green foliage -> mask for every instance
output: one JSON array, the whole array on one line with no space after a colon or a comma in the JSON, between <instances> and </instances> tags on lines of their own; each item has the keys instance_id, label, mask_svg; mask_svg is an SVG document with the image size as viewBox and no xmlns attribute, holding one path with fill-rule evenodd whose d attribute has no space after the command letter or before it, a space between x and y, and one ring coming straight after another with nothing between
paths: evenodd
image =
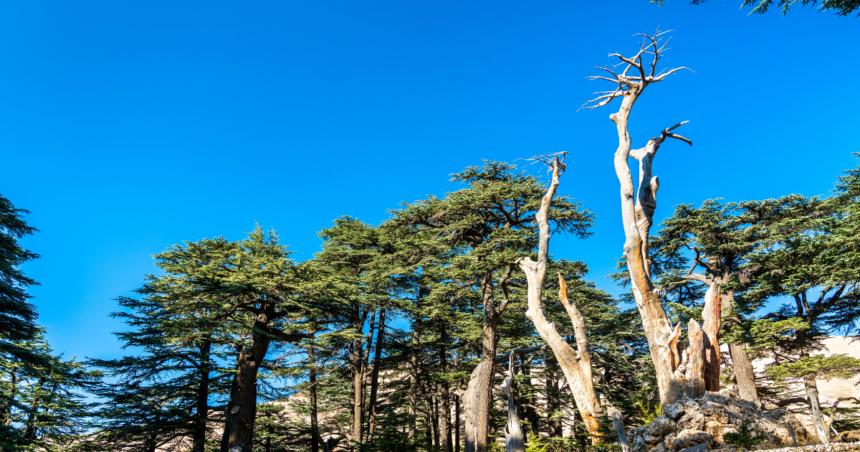
<instances>
[{"instance_id":1,"label":"green foliage","mask_svg":"<svg viewBox=\"0 0 860 452\"><path fill-rule=\"evenodd\" d=\"M749 448L762 442L765 438L761 437L756 437L752 436L753 430L750 429L748 423L744 422L739 429L737 433L728 433L724 434L723 438L726 443L729 444L745 448Z\"/></svg>"},{"instance_id":2,"label":"green foliage","mask_svg":"<svg viewBox=\"0 0 860 452\"><path fill-rule=\"evenodd\" d=\"M819 11L833 11L840 16L847 16L860 8L860 0L822 0L819 5L819 0L779 0L776 5L780 8L781 13L784 15L794 6L800 3L801 6L818 6ZM749 14L765 14L774 4L774 0L743 0L741 7L753 6ZM690 4L697 5L705 2L707 0L691 0ZM651 3L656 3L662 7L664 0L650 0Z\"/></svg>"}]
</instances>

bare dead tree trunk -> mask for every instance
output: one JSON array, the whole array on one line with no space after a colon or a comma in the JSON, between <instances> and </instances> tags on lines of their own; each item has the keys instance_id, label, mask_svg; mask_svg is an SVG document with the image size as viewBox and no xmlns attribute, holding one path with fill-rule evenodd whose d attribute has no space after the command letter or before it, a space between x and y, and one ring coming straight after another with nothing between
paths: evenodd
<instances>
[{"instance_id":1,"label":"bare dead tree trunk","mask_svg":"<svg viewBox=\"0 0 860 452\"><path fill-rule=\"evenodd\" d=\"M618 111L609 116L616 125L619 143L614 158L614 166L620 185L622 215L625 236L624 253L638 310L641 316L652 359L655 367L661 403L664 406L680 399L684 393L684 384L675 373L682 355L678 347L680 324L673 328L662 305L661 294L655 289L651 279L648 252L648 235L653 222L659 179L652 175L652 163L657 151L666 138L676 138L692 145L691 141L671 131L687 121L666 129L657 137L650 139L644 148L632 150L632 140L628 131L628 121L633 106L649 84L662 81L668 76L684 68L677 68L656 73L656 66L666 43L661 44L661 38L665 33L658 30L654 35L642 34L643 42L638 53L629 58L617 53L609 55L619 59L625 70L619 73L607 67L597 68L610 73L612 77L597 76L588 78L609 81L616 85L614 91L602 93L595 99L586 102L584 108L598 108L606 105L616 98L621 98L621 105ZM630 156L639 161L638 193L635 188L628 162ZM642 59L651 55L650 68ZM631 69L635 69L636 75L627 75Z\"/></svg>"},{"instance_id":2,"label":"bare dead tree trunk","mask_svg":"<svg viewBox=\"0 0 860 452\"><path fill-rule=\"evenodd\" d=\"M508 399L507 410L507 414L508 420L504 432L506 452L525 452L524 437L511 388L514 378L514 366L515 354L510 352L508 370L503 387Z\"/></svg>"},{"instance_id":3,"label":"bare dead tree trunk","mask_svg":"<svg viewBox=\"0 0 860 452\"><path fill-rule=\"evenodd\" d=\"M557 331L554 325L547 320L543 312L541 297L546 271L550 233L547 215L553 198L557 190L560 175L564 172L565 164L556 156L552 162L552 181L536 215L536 220L539 227L539 245L537 261L533 261L528 257L519 259L517 263L526 275L528 286L528 308L526 315L533 323L541 337L550 347L567 379L576 403L594 443L598 445L600 436L598 419L605 415L594 390L591 363L591 358L584 319L575 305L568 300L566 284L559 273L560 291L560 298L573 324L578 350L574 350Z\"/></svg>"}]
</instances>

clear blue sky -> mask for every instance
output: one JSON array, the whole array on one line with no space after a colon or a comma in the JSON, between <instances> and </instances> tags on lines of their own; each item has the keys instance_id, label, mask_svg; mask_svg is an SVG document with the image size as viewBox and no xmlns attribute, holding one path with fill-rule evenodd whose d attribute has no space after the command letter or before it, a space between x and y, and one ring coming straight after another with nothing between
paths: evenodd
<instances>
[{"instance_id":1,"label":"clear blue sky","mask_svg":"<svg viewBox=\"0 0 860 452\"><path fill-rule=\"evenodd\" d=\"M221 235L238 240L257 223L277 229L301 260L320 249L316 232L344 214L377 224L397 205L455 189L446 175L487 159L507 160L567 150L572 154L560 191L581 201L598 215L594 236L584 241L556 237L551 251L561 258L586 260L599 287L617 294L620 290L607 280L623 245L617 183L611 164L617 138L607 110L576 111L603 84L586 80L612 51L636 51L634 33L652 30L658 25L676 30L665 64L694 68L651 88L633 111L631 132L637 145L677 121L690 120L681 132L694 140L694 148L675 142L663 146L654 166L662 181L657 218L671 214L673 205L724 196L728 201L828 192L839 172L855 165L858 92L853 82L860 70L858 20L798 8L788 15L748 16L736 0L714 0L697 7L675 0L660 8L643 0L605 1L288 1L6 2L0 5L0 141L0 190L19 207L33 211L28 221L42 232L22 243L43 256L24 270L43 285L31 290L53 347L70 355L110 358L122 353L111 332L123 327L106 316L117 307L111 299L139 286L143 274L154 271L151 255L177 242Z\"/></svg>"}]
</instances>

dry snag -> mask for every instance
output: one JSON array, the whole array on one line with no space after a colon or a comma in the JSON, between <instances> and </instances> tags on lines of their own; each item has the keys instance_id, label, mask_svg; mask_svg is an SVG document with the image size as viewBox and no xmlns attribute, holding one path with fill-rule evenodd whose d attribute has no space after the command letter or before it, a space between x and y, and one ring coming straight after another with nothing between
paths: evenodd
<instances>
[{"instance_id":1,"label":"dry snag","mask_svg":"<svg viewBox=\"0 0 860 452\"><path fill-rule=\"evenodd\" d=\"M653 285L650 272L651 263L648 256L648 235L653 222L659 179L652 175L652 164L657 151L667 138L673 138L692 145L690 140L674 132L684 121L663 130L659 136L650 139L644 147L634 150L628 128L629 115L634 104L650 84L663 81L670 75L688 68L680 67L657 72L657 63L667 49L668 39L663 39L666 33L658 30L653 34L638 34L643 40L638 53L628 58L616 52L608 56L619 59L623 70L616 71L607 67L599 68L612 76L594 76L589 79L609 81L616 85L615 90L596 93L600 96L587 102L582 108L592 109L606 106L615 98L621 98L620 109L609 117L616 124L619 143L613 160L620 187L622 213L625 236L624 253L638 310L641 317L656 371L661 403L663 407L685 396L698 397L704 394L705 389L715 390L713 369L705 364L717 362L718 354L705 353L707 347L719 348L716 333L719 329L719 297L712 292L706 298L706 327L704 332L695 320L691 320L688 331L689 343L680 342L681 324L673 326L662 305L661 294ZM631 156L639 162L638 192L635 187L628 161Z\"/></svg>"},{"instance_id":2,"label":"dry snag","mask_svg":"<svg viewBox=\"0 0 860 452\"><path fill-rule=\"evenodd\" d=\"M576 405L582 416L594 443L599 443L601 435L598 420L605 415L604 411L594 389L591 365L591 358L584 319L575 305L568 300L566 283L559 274L560 298L572 322L577 343L577 351L572 348L556 330L554 325L547 320L543 312L541 296L546 273L550 232L547 215L558 186L560 176L564 173L566 153L561 153L561 160L557 154L551 159L546 156L534 157L534 161L541 161L551 166L552 178L546 194L536 215L536 219L539 229L539 244L537 262L525 257L516 262L526 275L528 286L528 308L526 315L533 323L542 338L552 350L570 386Z\"/></svg>"}]
</instances>

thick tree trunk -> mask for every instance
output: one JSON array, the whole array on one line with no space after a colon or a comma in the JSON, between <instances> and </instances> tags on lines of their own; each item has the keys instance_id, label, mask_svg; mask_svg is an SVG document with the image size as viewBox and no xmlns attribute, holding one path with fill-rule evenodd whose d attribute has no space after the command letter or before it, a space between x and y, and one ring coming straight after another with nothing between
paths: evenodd
<instances>
[{"instance_id":1,"label":"thick tree trunk","mask_svg":"<svg viewBox=\"0 0 860 452\"><path fill-rule=\"evenodd\" d=\"M379 323L377 327L373 369L371 374L369 406L368 410L369 414L368 439L372 438L376 425L376 415L378 403L377 400L379 381L379 372L381 364L382 352L385 334L385 309L381 309L379 316Z\"/></svg>"},{"instance_id":2,"label":"thick tree trunk","mask_svg":"<svg viewBox=\"0 0 860 452\"><path fill-rule=\"evenodd\" d=\"M694 399L702 397L705 393L706 389L705 372L704 334L698 323L694 318L689 321L688 332L689 344L688 349L690 366L687 370L685 385L685 392L687 397Z\"/></svg>"},{"instance_id":3,"label":"thick tree trunk","mask_svg":"<svg viewBox=\"0 0 860 452\"><path fill-rule=\"evenodd\" d=\"M319 452L320 444L318 417L318 405L316 379L315 352L315 344L311 343L308 351L309 369L309 394L310 412L311 434L311 452Z\"/></svg>"},{"instance_id":4,"label":"thick tree trunk","mask_svg":"<svg viewBox=\"0 0 860 452\"><path fill-rule=\"evenodd\" d=\"M704 368L703 370L705 390L715 392L720 391L720 361L719 338L718 334L721 326L721 302L720 289L718 284L712 283L706 293L703 311L703 323L702 327L703 337L703 352Z\"/></svg>"},{"instance_id":5,"label":"thick tree trunk","mask_svg":"<svg viewBox=\"0 0 860 452\"><path fill-rule=\"evenodd\" d=\"M372 326L375 321L376 311L374 310L371 316L371 322L367 338L363 338L358 335L353 341L353 353L352 357L353 373L353 399L352 403L353 407L351 432L352 434L353 447L362 443L363 438L363 434L366 393L367 360L371 342L373 330ZM359 326L355 331L360 331L364 326L366 319L366 315L363 315L360 320ZM364 344L367 344L367 352L365 349Z\"/></svg>"},{"instance_id":6,"label":"thick tree trunk","mask_svg":"<svg viewBox=\"0 0 860 452\"><path fill-rule=\"evenodd\" d=\"M309 336L305 334L288 334L270 327L269 323L275 318L275 309L272 303L261 303L260 311L256 316L253 328L252 345L250 349L243 347L240 351L237 358L236 385L233 392L231 407L228 414L227 427L229 431L229 439L228 448L229 452L251 452L257 406L257 378L259 367L267 355L272 336L284 342L296 342Z\"/></svg>"},{"instance_id":7,"label":"thick tree trunk","mask_svg":"<svg viewBox=\"0 0 860 452\"><path fill-rule=\"evenodd\" d=\"M744 348L743 344L729 344L729 349L733 370L739 390L739 395L742 399L750 401L754 403L758 406L760 403L755 382L755 376L752 364ZM728 291L721 295L721 308L724 315L730 315L735 312L734 295L733 291ZM724 324L723 329L728 333L737 325L738 321L732 321L730 317Z\"/></svg>"},{"instance_id":8,"label":"thick tree trunk","mask_svg":"<svg viewBox=\"0 0 860 452\"><path fill-rule=\"evenodd\" d=\"M559 178L564 169L564 164L556 158L553 163L552 181L536 215L540 233L538 255L536 263L529 258L519 259L517 263L526 275L528 286L528 308L526 315L532 322L543 340L549 345L567 379L577 405L594 444L599 444L601 435L598 419L605 415L593 386L591 359L586 329L583 317L575 305L568 301L566 284L559 273L561 301L567 311L574 327L578 350L574 350L557 331L554 325L547 320L542 309L542 289L545 279L550 233L547 217L550 206L559 184Z\"/></svg>"},{"instance_id":9,"label":"thick tree trunk","mask_svg":"<svg viewBox=\"0 0 860 452\"><path fill-rule=\"evenodd\" d=\"M193 447L192 452L203 452L205 447L208 419L208 408L210 377L210 368L211 340L205 339L200 346L199 352L200 352L199 384L197 396L197 400L196 417L194 421L193 438L192 437Z\"/></svg>"},{"instance_id":10,"label":"thick tree trunk","mask_svg":"<svg viewBox=\"0 0 860 452\"><path fill-rule=\"evenodd\" d=\"M454 417L455 415L454 432L454 452L460 452L461 448L461 431L460 426L461 408L460 397L455 397L455 410Z\"/></svg>"},{"instance_id":11,"label":"thick tree trunk","mask_svg":"<svg viewBox=\"0 0 860 452\"><path fill-rule=\"evenodd\" d=\"M251 349L243 348L239 354L236 377L237 384L228 421L229 435L229 452L251 452L252 448L253 434L257 408L257 376L260 364L267 354L270 340L268 335L254 334ZM267 331L268 319L265 314L259 314L254 325L255 330Z\"/></svg>"},{"instance_id":12,"label":"thick tree trunk","mask_svg":"<svg viewBox=\"0 0 860 452\"><path fill-rule=\"evenodd\" d=\"M472 373L464 401L466 406L465 445L466 452L483 452L487 450L493 382L495 372L494 365L497 341L497 329L498 315L496 311L493 291L492 272L489 272L482 277L481 281L484 315L482 330L482 353L481 360Z\"/></svg>"}]
</instances>

